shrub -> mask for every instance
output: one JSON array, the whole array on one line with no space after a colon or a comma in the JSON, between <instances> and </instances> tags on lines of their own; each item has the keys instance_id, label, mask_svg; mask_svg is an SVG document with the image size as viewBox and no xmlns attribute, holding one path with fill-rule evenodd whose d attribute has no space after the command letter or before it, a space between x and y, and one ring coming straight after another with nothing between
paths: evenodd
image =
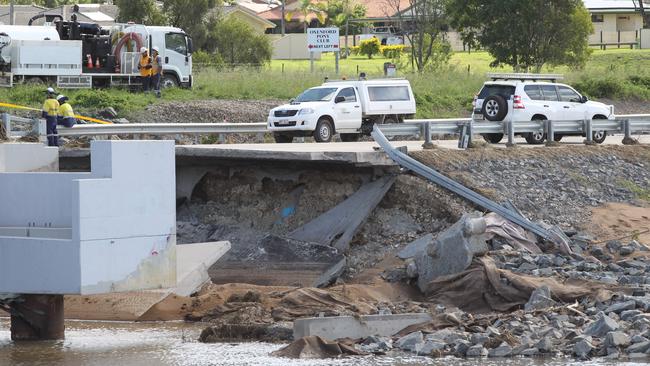
<instances>
[{"instance_id":1,"label":"shrub","mask_svg":"<svg viewBox=\"0 0 650 366\"><path fill-rule=\"evenodd\" d=\"M369 59L372 59L373 55L380 53L381 48L381 44L379 40L375 37L365 40L360 42L359 51L360 55L367 55Z\"/></svg>"},{"instance_id":2,"label":"shrub","mask_svg":"<svg viewBox=\"0 0 650 366\"><path fill-rule=\"evenodd\" d=\"M395 59L399 58L405 53L406 49L407 48L403 45L392 45L388 46L382 46L381 51L382 55L386 58Z\"/></svg>"}]
</instances>

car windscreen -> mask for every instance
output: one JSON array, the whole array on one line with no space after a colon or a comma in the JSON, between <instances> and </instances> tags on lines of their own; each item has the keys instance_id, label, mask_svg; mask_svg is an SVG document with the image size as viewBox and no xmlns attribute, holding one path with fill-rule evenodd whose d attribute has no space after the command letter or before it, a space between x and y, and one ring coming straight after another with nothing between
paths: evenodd
<instances>
[{"instance_id":1,"label":"car windscreen","mask_svg":"<svg viewBox=\"0 0 650 366\"><path fill-rule=\"evenodd\" d=\"M298 96L293 102L299 103L308 102L313 102L328 101L332 99L338 88L313 88L307 90Z\"/></svg>"},{"instance_id":2,"label":"car windscreen","mask_svg":"<svg viewBox=\"0 0 650 366\"><path fill-rule=\"evenodd\" d=\"M491 85L484 85L479 94L477 99L485 99L490 96L497 95L501 96L507 100L508 100L514 95L515 91L515 86L509 85L489 84Z\"/></svg>"},{"instance_id":3,"label":"car windscreen","mask_svg":"<svg viewBox=\"0 0 650 366\"><path fill-rule=\"evenodd\" d=\"M409 88L406 86L372 86L368 88L368 92L369 100L374 102L391 101L409 101L410 97Z\"/></svg>"}]
</instances>

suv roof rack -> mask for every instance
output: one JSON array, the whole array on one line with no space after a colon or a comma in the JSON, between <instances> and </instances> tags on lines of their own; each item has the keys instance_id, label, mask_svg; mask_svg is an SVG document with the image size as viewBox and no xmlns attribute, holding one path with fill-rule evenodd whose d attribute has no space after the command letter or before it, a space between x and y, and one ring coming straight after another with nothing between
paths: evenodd
<instances>
[{"instance_id":1,"label":"suv roof rack","mask_svg":"<svg viewBox=\"0 0 650 366\"><path fill-rule=\"evenodd\" d=\"M523 81L530 80L534 81L543 80L548 80L553 82L564 79L563 75L559 74L544 74L522 73L489 73L486 75L494 81L499 80L519 80Z\"/></svg>"}]
</instances>

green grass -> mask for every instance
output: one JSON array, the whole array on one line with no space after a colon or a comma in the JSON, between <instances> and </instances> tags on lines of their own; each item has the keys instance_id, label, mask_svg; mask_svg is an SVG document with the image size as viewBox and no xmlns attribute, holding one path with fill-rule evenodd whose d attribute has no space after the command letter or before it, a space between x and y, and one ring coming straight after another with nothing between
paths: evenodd
<instances>
[{"instance_id":1,"label":"green grass","mask_svg":"<svg viewBox=\"0 0 650 366\"><path fill-rule=\"evenodd\" d=\"M319 85L325 77L335 78L335 63L333 55L325 55L314 63L315 73L310 73L310 62L306 60L295 61L275 60L263 68L239 68L231 70L197 69L195 75L196 84L193 90L174 89L165 91L162 100L178 102L209 99L276 99L287 100L294 97L306 88ZM468 113L473 97L480 88L487 72L511 72L506 68L496 69L490 67L491 57L486 52L455 53L446 67L439 71L420 74L398 69L399 75L408 78L412 83L418 105L418 118L435 118L453 117ZM566 77L566 81L590 97L650 101L650 71L647 67L650 63L650 50L622 50L595 51L584 70L573 70L567 67L545 68L544 72L563 73ZM160 101L153 96L119 89L100 90L65 90L77 112L89 114L109 106L115 108L121 116L128 116ZM371 78L383 75L383 63L391 60L378 56L370 60L360 55L340 60L340 77L356 78L358 72L366 72ZM42 102L44 86L19 85L13 88L0 90L0 101L19 104L39 108Z\"/></svg>"},{"instance_id":2,"label":"green grass","mask_svg":"<svg viewBox=\"0 0 650 366\"><path fill-rule=\"evenodd\" d=\"M620 182L620 183L622 187L630 191L640 200L646 201L650 202L650 188L646 188L642 187L631 181L624 180Z\"/></svg>"}]
</instances>

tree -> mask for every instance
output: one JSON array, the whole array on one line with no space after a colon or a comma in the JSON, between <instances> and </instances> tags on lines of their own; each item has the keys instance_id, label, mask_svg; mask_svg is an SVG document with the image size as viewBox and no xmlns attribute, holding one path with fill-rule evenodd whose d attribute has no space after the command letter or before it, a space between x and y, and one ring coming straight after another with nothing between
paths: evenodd
<instances>
[{"instance_id":1,"label":"tree","mask_svg":"<svg viewBox=\"0 0 650 366\"><path fill-rule=\"evenodd\" d=\"M575 67L583 67L592 51L588 47L588 37L593 31L590 15L581 0L449 0L447 6L448 13L452 20L452 25L461 31L466 39L477 40L494 58L491 66L511 65L516 72L533 70L539 72L545 64L555 65L569 65Z\"/></svg>"},{"instance_id":2,"label":"tree","mask_svg":"<svg viewBox=\"0 0 650 366\"><path fill-rule=\"evenodd\" d=\"M166 19L156 4L154 0L115 0L114 3L119 9L118 21L126 23L127 22L132 21L139 24L156 25L166 24Z\"/></svg>"},{"instance_id":3,"label":"tree","mask_svg":"<svg viewBox=\"0 0 650 366\"><path fill-rule=\"evenodd\" d=\"M318 5L314 5L311 0L298 0L298 4L297 11L301 14L303 18L303 23L304 31L306 34L309 24L308 16L311 14L315 14L320 23L323 24L325 23L325 16L321 9ZM294 13L290 12L286 14L287 21L291 21Z\"/></svg>"},{"instance_id":4,"label":"tree","mask_svg":"<svg viewBox=\"0 0 650 366\"><path fill-rule=\"evenodd\" d=\"M216 7L223 3L219 0L164 0L163 5L163 11L171 25L185 30L192 38L197 48L203 48L208 34L208 15Z\"/></svg>"},{"instance_id":5,"label":"tree","mask_svg":"<svg viewBox=\"0 0 650 366\"><path fill-rule=\"evenodd\" d=\"M325 25L332 25L341 28L345 26L345 47L348 48L348 36L350 31L349 20L354 19L359 19L365 17L367 9L364 5L356 3L355 0L327 0L326 2L318 4L318 6L325 15ZM360 26L352 26L353 30L357 30Z\"/></svg>"},{"instance_id":6,"label":"tree","mask_svg":"<svg viewBox=\"0 0 650 366\"><path fill-rule=\"evenodd\" d=\"M402 0L386 0L391 7L398 13L399 25L405 33L405 37L411 45L411 66L421 72L425 71L429 63L435 59L441 59L433 53L437 48L446 49L446 47L438 47L438 45L446 43L443 37L444 32L446 29L445 6L446 0L409 0L407 9L401 9Z\"/></svg>"},{"instance_id":7,"label":"tree","mask_svg":"<svg viewBox=\"0 0 650 366\"><path fill-rule=\"evenodd\" d=\"M208 52L216 53L225 63L235 66L240 64L255 65L261 65L269 62L272 55L272 48L269 40L265 35L256 33L250 25L233 17L221 18L211 17L209 21L209 31L206 46Z\"/></svg>"}]
</instances>

